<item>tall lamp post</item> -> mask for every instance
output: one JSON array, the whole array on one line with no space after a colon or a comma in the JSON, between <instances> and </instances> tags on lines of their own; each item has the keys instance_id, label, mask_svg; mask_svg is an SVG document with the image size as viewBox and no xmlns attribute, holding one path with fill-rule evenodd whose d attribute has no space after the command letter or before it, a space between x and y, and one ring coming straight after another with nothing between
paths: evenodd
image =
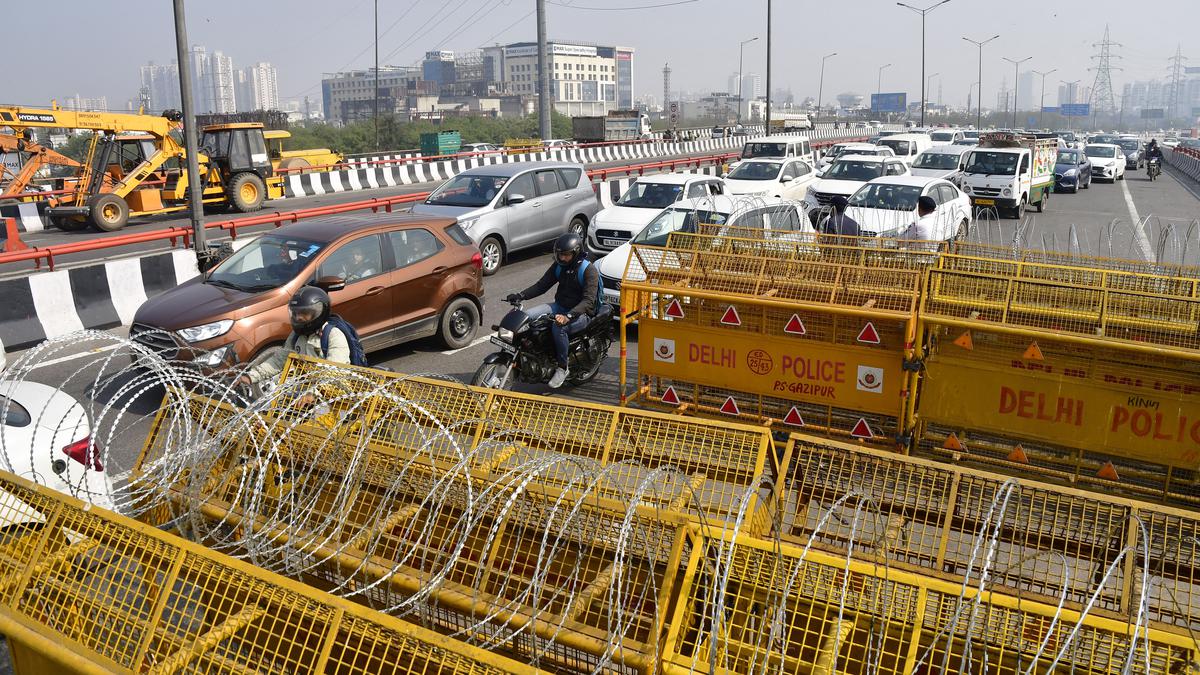
<instances>
[{"instance_id":1,"label":"tall lamp post","mask_svg":"<svg viewBox=\"0 0 1200 675\"><path fill-rule=\"evenodd\" d=\"M929 75L926 79L927 87L928 91L932 89L931 84L932 79L939 76L940 72Z\"/></svg>"},{"instance_id":2,"label":"tall lamp post","mask_svg":"<svg viewBox=\"0 0 1200 675\"><path fill-rule=\"evenodd\" d=\"M1043 122L1044 110L1045 80L1046 76L1054 72L1058 69L1053 69L1044 72L1040 71L1031 71L1041 76L1041 90L1039 108L1039 127L1044 127Z\"/></svg>"},{"instance_id":3,"label":"tall lamp post","mask_svg":"<svg viewBox=\"0 0 1200 675\"><path fill-rule=\"evenodd\" d=\"M882 92L881 88L882 76L884 70L892 65L891 63L884 65L880 67L878 71L877 86L877 94L881 94Z\"/></svg>"},{"instance_id":4,"label":"tall lamp post","mask_svg":"<svg viewBox=\"0 0 1200 675\"><path fill-rule=\"evenodd\" d=\"M818 98L816 115L818 121L821 113L823 90L823 76L826 60L831 57L838 54L834 52L823 57L821 63Z\"/></svg>"},{"instance_id":5,"label":"tall lamp post","mask_svg":"<svg viewBox=\"0 0 1200 675\"><path fill-rule=\"evenodd\" d=\"M963 39L977 46L979 50L978 73L977 85L978 87L977 95L978 99L977 122L976 129L982 128L981 123L982 95L982 47L986 44L998 38L999 34L982 41L978 41L965 37Z\"/></svg>"},{"instance_id":6,"label":"tall lamp post","mask_svg":"<svg viewBox=\"0 0 1200 675\"><path fill-rule=\"evenodd\" d=\"M972 93L976 88L979 82L972 82L969 87L968 91L967 106L968 114L973 100ZM978 129L978 119L976 127Z\"/></svg>"},{"instance_id":7,"label":"tall lamp post","mask_svg":"<svg viewBox=\"0 0 1200 675\"><path fill-rule=\"evenodd\" d=\"M1019 74L1019 65L1024 62L1029 60L1033 57L1026 57L1022 59L1015 60L1007 57L1002 57L1004 60L1014 64L1013 106L1013 118L1012 128L1017 129L1017 96L1018 88L1017 81Z\"/></svg>"},{"instance_id":8,"label":"tall lamp post","mask_svg":"<svg viewBox=\"0 0 1200 675\"><path fill-rule=\"evenodd\" d=\"M925 42L925 19L926 15L938 7L949 2L951 0L942 0L926 8L922 9L900 2L896 2L897 5L911 10L921 15L922 21L922 37L921 48L922 54L921 59L922 81L920 127L925 127L925 101L926 97L925 82L925 67L926 63Z\"/></svg>"},{"instance_id":9,"label":"tall lamp post","mask_svg":"<svg viewBox=\"0 0 1200 675\"><path fill-rule=\"evenodd\" d=\"M740 125L742 114L742 108L744 104L743 97L743 62L744 46L749 43L758 40L757 36L740 42L739 49L738 91L739 104L737 121Z\"/></svg>"},{"instance_id":10,"label":"tall lamp post","mask_svg":"<svg viewBox=\"0 0 1200 675\"><path fill-rule=\"evenodd\" d=\"M1074 97L1075 91L1074 87L1075 87L1082 81L1078 79L1074 81L1068 81L1060 80L1060 83L1068 86L1072 96L1071 104L1075 103ZM1068 131L1072 131L1073 123L1072 116L1066 116L1068 121ZM1060 107L1060 114L1061 112L1061 106L1063 102L1060 99L1059 103Z\"/></svg>"}]
</instances>

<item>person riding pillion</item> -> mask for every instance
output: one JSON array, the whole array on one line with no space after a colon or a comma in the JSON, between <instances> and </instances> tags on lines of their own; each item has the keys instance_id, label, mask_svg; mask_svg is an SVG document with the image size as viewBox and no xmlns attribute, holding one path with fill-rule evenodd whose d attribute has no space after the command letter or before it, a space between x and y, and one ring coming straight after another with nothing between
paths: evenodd
<instances>
[{"instance_id":1,"label":"person riding pillion","mask_svg":"<svg viewBox=\"0 0 1200 675\"><path fill-rule=\"evenodd\" d=\"M332 312L332 301L325 291L314 286L305 286L293 295L288 304L288 309L292 331L281 350L252 368L248 369L241 379L243 384L256 384L279 375L289 354L293 353L345 364L352 364L351 339L357 339L346 335L342 328L334 324L328 332L325 328Z\"/></svg>"},{"instance_id":2,"label":"person riding pillion","mask_svg":"<svg viewBox=\"0 0 1200 675\"><path fill-rule=\"evenodd\" d=\"M511 294L505 299L512 303L541 296L557 283L554 302L538 306L527 311L530 316L553 315L552 332L557 360L557 367L548 384L552 388L559 388L569 375L568 361L569 337L585 329L595 315L599 305L599 278L596 266L587 263L583 254L583 241L580 235L571 232L561 235L556 241L554 247L555 261L534 285L518 293Z\"/></svg>"}]
</instances>

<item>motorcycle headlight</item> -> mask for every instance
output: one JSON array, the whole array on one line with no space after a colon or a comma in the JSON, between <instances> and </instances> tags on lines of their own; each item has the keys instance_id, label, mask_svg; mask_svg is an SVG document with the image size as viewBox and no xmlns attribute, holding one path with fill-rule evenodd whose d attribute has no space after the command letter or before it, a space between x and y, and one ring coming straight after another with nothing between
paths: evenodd
<instances>
[{"instance_id":1,"label":"motorcycle headlight","mask_svg":"<svg viewBox=\"0 0 1200 675\"><path fill-rule=\"evenodd\" d=\"M1003 195L1007 196L1011 194L1011 189L1007 188L1003 188Z\"/></svg>"},{"instance_id":2,"label":"motorcycle headlight","mask_svg":"<svg viewBox=\"0 0 1200 675\"><path fill-rule=\"evenodd\" d=\"M501 339L509 342L513 342L514 335L512 331L508 329L503 328L499 328L497 332L497 336Z\"/></svg>"},{"instance_id":3,"label":"motorcycle headlight","mask_svg":"<svg viewBox=\"0 0 1200 675\"><path fill-rule=\"evenodd\" d=\"M223 335L229 331L233 324L233 320L229 319L225 319L219 321L183 329L178 332L180 336L190 343L194 343L211 339Z\"/></svg>"},{"instance_id":4,"label":"motorcycle headlight","mask_svg":"<svg viewBox=\"0 0 1200 675\"><path fill-rule=\"evenodd\" d=\"M458 220L458 224L463 230L468 231L472 228L475 223L480 219L480 216L474 216L476 217L467 218Z\"/></svg>"}]
</instances>

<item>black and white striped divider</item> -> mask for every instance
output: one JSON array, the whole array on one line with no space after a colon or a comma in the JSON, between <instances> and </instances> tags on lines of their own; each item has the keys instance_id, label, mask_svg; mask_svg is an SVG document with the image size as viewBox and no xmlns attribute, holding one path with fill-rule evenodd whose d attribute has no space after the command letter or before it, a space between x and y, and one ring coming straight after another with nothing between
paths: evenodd
<instances>
[{"instance_id":1,"label":"black and white striped divider","mask_svg":"<svg viewBox=\"0 0 1200 675\"><path fill-rule=\"evenodd\" d=\"M419 158L423 154L419 151L402 151L402 152L380 155L361 155L346 158L345 162L350 165L354 166L368 164L374 162L384 162L404 159Z\"/></svg>"},{"instance_id":2,"label":"black and white striped divider","mask_svg":"<svg viewBox=\"0 0 1200 675\"><path fill-rule=\"evenodd\" d=\"M24 232L37 232L50 228L49 220L44 216L45 202L23 203L0 205L0 218L16 218L18 230Z\"/></svg>"},{"instance_id":3,"label":"black and white striped divider","mask_svg":"<svg viewBox=\"0 0 1200 675\"><path fill-rule=\"evenodd\" d=\"M1164 155L1168 163L1180 170L1194 180L1200 181L1200 159L1193 157L1181 152L1177 152L1169 148L1164 148Z\"/></svg>"},{"instance_id":4,"label":"black and white striped divider","mask_svg":"<svg viewBox=\"0 0 1200 675\"><path fill-rule=\"evenodd\" d=\"M0 305L0 341L8 351L22 350L33 346L45 339L84 329L104 329L130 324L138 307L147 300L199 274L194 253L189 250L176 250L169 252L41 273L0 281L0 297L6 298Z\"/></svg>"}]
</instances>

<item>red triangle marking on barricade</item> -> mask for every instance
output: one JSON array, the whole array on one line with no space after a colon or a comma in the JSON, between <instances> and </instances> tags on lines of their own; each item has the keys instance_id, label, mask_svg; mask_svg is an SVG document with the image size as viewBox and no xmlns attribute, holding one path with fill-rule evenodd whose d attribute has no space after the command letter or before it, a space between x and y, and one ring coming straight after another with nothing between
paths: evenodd
<instances>
[{"instance_id":1,"label":"red triangle marking on barricade","mask_svg":"<svg viewBox=\"0 0 1200 675\"><path fill-rule=\"evenodd\" d=\"M784 328L784 332L797 335L806 335L806 328L804 324L797 314L794 313Z\"/></svg>"},{"instance_id":2,"label":"red triangle marking on barricade","mask_svg":"<svg viewBox=\"0 0 1200 675\"><path fill-rule=\"evenodd\" d=\"M851 431L851 436L855 438L868 439L874 438L874 435L865 418L859 418L859 419Z\"/></svg>"},{"instance_id":3,"label":"red triangle marking on barricade","mask_svg":"<svg viewBox=\"0 0 1200 675\"><path fill-rule=\"evenodd\" d=\"M672 318L682 318L685 316L681 305L677 299L673 299L666 309L665 312L665 316Z\"/></svg>"},{"instance_id":4,"label":"red triangle marking on barricade","mask_svg":"<svg viewBox=\"0 0 1200 675\"><path fill-rule=\"evenodd\" d=\"M724 325L736 326L740 326L742 322L735 306L731 305L726 309L719 322Z\"/></svg>"},{"instance_id":5,"label":"red triangle marking on barricade","mask_svg":"<svg viewBox=\"0 0 1200 675\"><path fill-rule=\"evenodd\" d=\"M880 344L881 340L877 331L872 322L867 322L857 337L857 341L859 342L871 344Z\"/></svg>"},{"instance_id":6,"label":"red triangle marking on barricade","mask_svg":"<svg viewBox=\"0 0 1200 675\"><path fill-rule=\"evenodd\" d=\"M1097 477L1112 481L1118 481L1119 477L1115 467L1111 461L1107 461L1096 474Z\"/></svg>"},{"instance_id":7,"label":"red triangle marking on barricade","mask_svg":"<svg viewBox=\"0 0 1200 675\"><path fill-rule=\"evenodd\" d=\"M945 449L960 451L964 449L955 432L951 432L945 440L942 447Z\"/></svg>"},{"instance_id":8,"label":"red triangle marking on barricade","mask_svg":"<svg viewBox=\"0 0 1200 675\"><path fill-rule=\"evenodd\" d=\"M723 413L733 415L740 415L740 410L736 402L732 396L729 396L719 409Z\"/></svg>"},{"instance_id":9,"label":"red triangle marking on barricade","mask_svg":"<svg viewBox=\"0 0 1200 675\"><path fill-rule=\"evenodd\" d=\"M1007 456L1007 460L1011 462L1025 464L1029 464L1029 460L1023 449L1023 445L1017 444Z\"/></svg>"},{"instance_id":10,"label":"red triangle marking on barricade","mask_svg":"<svg viewBox=\"0 0 1200 675\"><path fill-rule=\"evenodd\" d=\"M669 386L662 396L661 401L668 404L675 405L680 404L680 400L673 386Z\"/></svg>"},{"instance_id":11,"label":"red triangle marking on barricade","mask_svg":"<svg viewBox=\"0 0 1200 675\"><path fill-rule=\"evenodd\" d=\"M783 420L786 425L801 427L805 426L805 423L797 408L793 405Z\"/></svg>"}]
</instances>

